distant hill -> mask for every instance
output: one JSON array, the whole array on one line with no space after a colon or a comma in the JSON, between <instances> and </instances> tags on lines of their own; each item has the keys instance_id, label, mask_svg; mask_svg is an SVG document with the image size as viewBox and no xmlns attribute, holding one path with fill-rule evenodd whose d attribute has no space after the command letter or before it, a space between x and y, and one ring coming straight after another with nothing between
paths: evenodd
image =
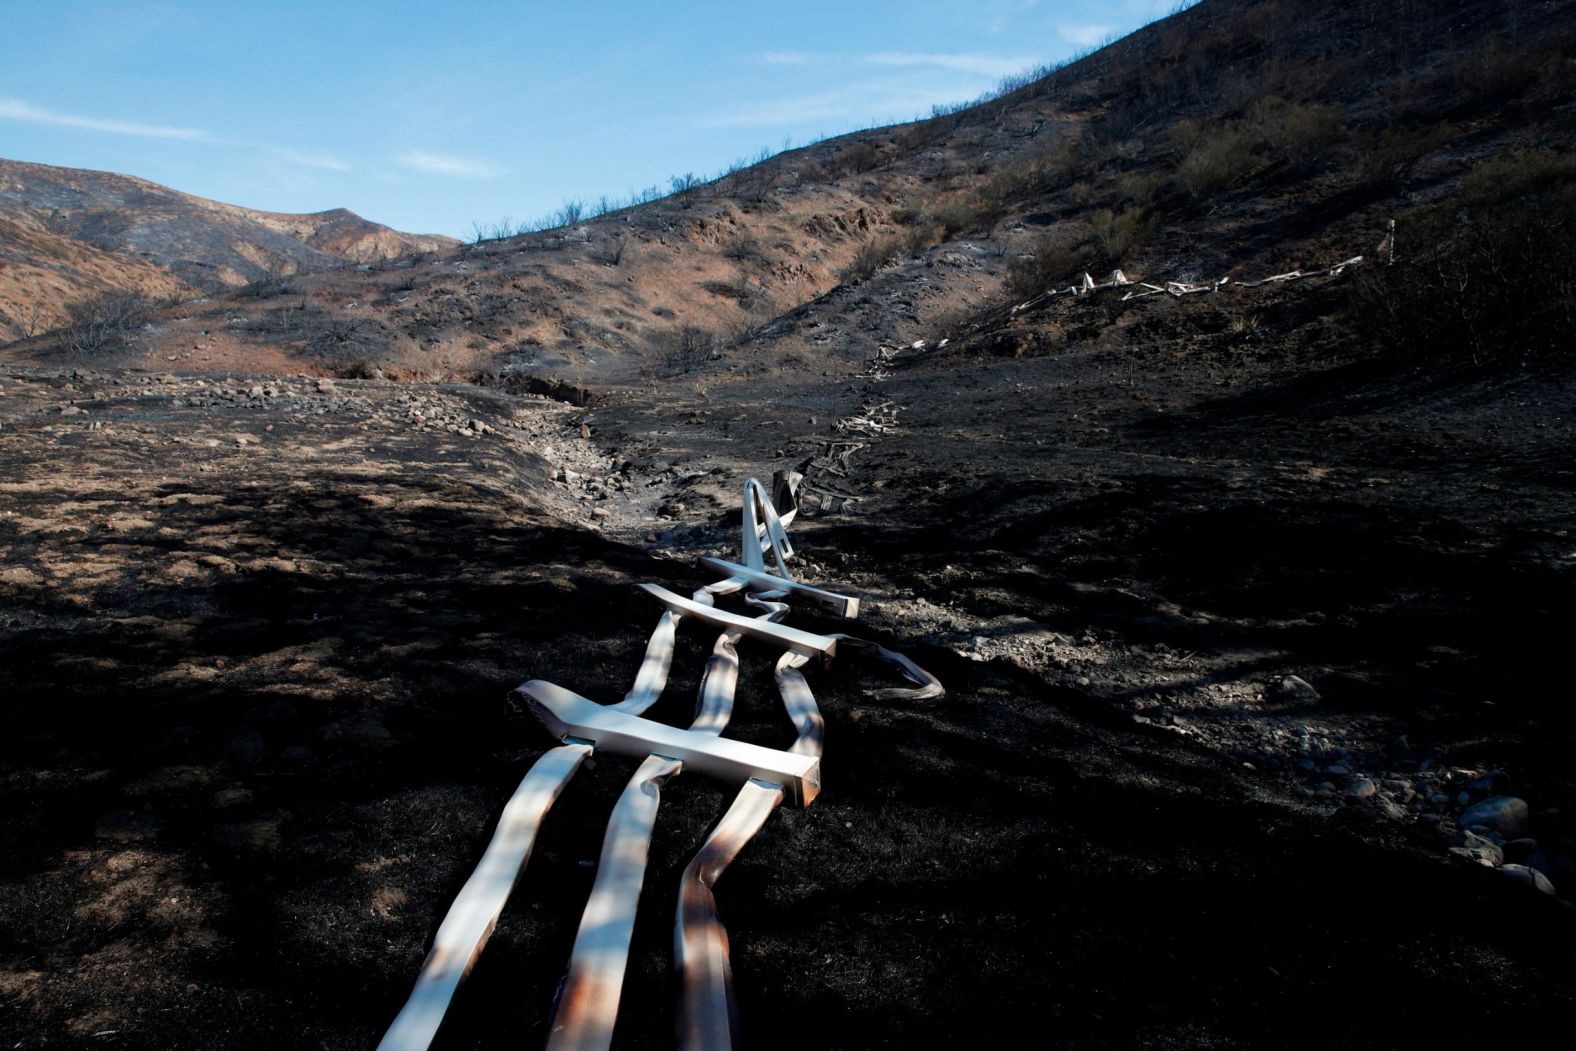
<instances>
[{"instance_id":1,"label":"distant hill","mask_svg":"<svg viewBox=\"0 0 1576 1051\"><path fill-rule=\"evenodd\" d=\"M295 268L301 275L147 318L93 355L102 364L168 363L219 370L273 367L440 379L517 372L606 387L654 378L860 373L876 350L948 340L947 355L1041 356L1092 340L1144 339L1142 313L1098 310L1091 317L1067 298L1012 312L1045 290L1118 268L1135 281L1242 281L1373 253L1395 219L1398 264L1379 298L1397 308L1441 280L1409 265L1448 237L1441 218L1531 209L1565 183L1576 132L1573 0L1523 6L1464 0L1429 5L1427 17L1398 2L1205 0L1060 69L1043 71L999 96L920 121L857 132L780 154L668 196L546 230L484 240L446 255L354 268L321 266L331 252L354 259L370 241L354 215L275 216L189 198L139 180L22 166L37 183L30 214L53 208L46 228L96 246L142 254L189 283L210 286ZM1513 342L1439 318L1421 326L1396 319L1338 326L1329 336L1415 344L1424 332L1468 333L1478 346ZM58 360L67 343L55 338L10 347L12 360ZM138 217L177 208L207 220L155 227ZM95 213L73 202L89 195L120 196L132 204ZM1475 318L1481 304L1427 295ZM1469 294L1498 295L1497 286L1474 279ZM0 218L8 199L0 166Z\"/></svg>"},{"instance_id":2,"label":"distant hill","mask_svg":"<svg viewBox=\"0 0 1576 1051\"><path fill-rule=\"evenodd\" d=\"M453 247L459 243L447 237L404 234L340 209L305 215L265 212L199 198L137 177L0 159L0 339L20 338L61 322L68 303L108 291L130 291L162 299L241 286L265 278L328 270L349 262L366 262Z\"/></svg>"}]
</instances>

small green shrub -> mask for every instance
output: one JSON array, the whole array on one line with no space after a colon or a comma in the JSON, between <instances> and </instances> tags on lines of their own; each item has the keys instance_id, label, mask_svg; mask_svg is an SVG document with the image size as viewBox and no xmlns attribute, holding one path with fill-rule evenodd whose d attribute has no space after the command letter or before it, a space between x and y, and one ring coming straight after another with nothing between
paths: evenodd
<instances>
[{"instance_id":1,"label":"small green shrub","mask_svg":"<svg viewBox=\"0 0 1576 1051\"><path fill-rule=\"evenodd\" d=\"M1150 242L1157 224L1155 218L1139 207L1115 212L1109 209L1098 209L1088 216L1098 254L1092 262L1099 271L1131 263L1132 257Z\"/></svg>"},{"instance_id":2,"label":"small green shrub","mask_svg":"<svg viewBox=\"0 0 1576 1051\"><path fill-rule=\"evenodd\" d=\"M846 147L835 156L832 163L835 172L840 175L859 174L872 170L880 164L881 156L876 147L870 142L862 141Z\"/></svg>"},{"instance_id":3,"label":"small green shrub","mask_svg":"<svg viewBox=\"0 0 1576 1051\"><path fill-rule=\"evenodd\" d=\"M838 274L838 281L843 284L857 284L869 279L883 266L896 257L901 248L902 242L898 238L879 236L866 241L859 249L853 258Z\"/></svg>"},{"instance_id":4,"label":"small green shrub","mask_svg":"<svg viewBox=\"0 0 1576 1051\"><path fill-rule=\"evenodd\" d=\"M1201 130L1198 138L1177 169L1177 179L1180 186L1196 200L1230 188L1242 180L1256 165L1254 150L1256 136L1238 123L1234 122L1211 130Z\"/></svg>"},{"instance_id":5,"label":"small green shrub","mask_svg":"<svg viewBox=\"0 0 1576 1051\"><path fill-rule=\"evenodd\" d=\"M1005 290L1016 300L1027 300L1061 283L1068 283L1085 268L1087 258L1076 239L1065 233L1045 234L1037 240L1030 256L1013 260L1008 267Z\"/></svg>"},{"instance_id":6,"label":"small green shrub","mask_svg":"<svg viewBox=\"0 0 1576 1051\"><path fill-rule=\"evenodd\" d=\"M1252 125L1271 159L1283 161L1296 171L1313 168L1343 136L1344 130L1338 111L1330 105L1289 102L1277 96L1270 96L1256 102L1249 113Z\"/></svg>"}]
</instances>

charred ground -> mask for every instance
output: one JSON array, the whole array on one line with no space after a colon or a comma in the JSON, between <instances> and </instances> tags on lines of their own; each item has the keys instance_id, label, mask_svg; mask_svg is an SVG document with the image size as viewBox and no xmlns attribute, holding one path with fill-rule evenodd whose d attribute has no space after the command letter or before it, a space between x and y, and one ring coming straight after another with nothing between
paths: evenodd
<instances>
[{"instance_id":1,"label":"charred ground","mask_svg":"<svg viewBox=\"0 0 1576 1051\"><path fill-rule=\"evenodd\" d=\"M810 484L860 497L848 514L806 515L793 530L809 579L869 596L869 631L935 670L950 690L942 703L872 702L880 670L845 662L811 680L828 716L827 789L810 811L778 814L720 885L749 1046L935 1046L992 1039L1103 1047L1464 1044L1571 1026L1576 832L1563 647L1576 566L1570 358L1522 334L1484 356L1467 339L1401 346L1370 310L1456 259L1422 271L1405 233L1437 222L1440 205L1514 220L1514 206L1482 190L1484 165L1528 150L1514 182L1559 213L1570 133L1568 4L1317 5L1204 3L1057 74L974 110L826 144L717 187L568 230L479 245L447 259L300 278L289 292L185 305L90 362L44 340L13 346L1 386L4 837L16 847L0 863L0 1030L25 1046L370 1046L398 1008L443 911L476 860L503 799L547 741L505 710L505 691L538 676L606 701L625 690L656 612L631 584L695 582L688 555L730 550L742 478L807 465ZM443 1037L449 1047L539 1040L593 870L603 819L631 764L604 759L566 795ZM716 786L681 778L666 791L618 1039L620 1047L670 1047L672 887L725 800ZM1400 217L1400 263L1274 286L1124 302L1109 292L1010 308L1087 265L1118 262L1135 278L1254 277L1371 254L1387 217ZM1449 855L1463 803L1502 791L1524 796L1556 898ZM737 735L781 742L764 655L746 650ZM660 719L684 721L707 639L687 631ZM1317 152L1269 139L1270 94L1303 108ZM1208 169L1210 139L1180 125L1213 116L1239 166ZM673 361L664 334L689 324L727 338ZM745 287L733 278L760 259L805 269ZM895 405L895 428L848 425L871 402ZM832 440L857 442L846 463L826 457ZM336 345L313 333L360 319Z\"/></svg>"}]
</instances>

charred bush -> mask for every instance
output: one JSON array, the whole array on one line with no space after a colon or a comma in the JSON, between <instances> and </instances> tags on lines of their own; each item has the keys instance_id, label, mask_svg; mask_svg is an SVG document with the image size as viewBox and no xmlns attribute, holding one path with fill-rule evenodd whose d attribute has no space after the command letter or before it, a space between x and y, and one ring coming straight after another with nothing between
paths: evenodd
<instances>
[{"instance_id":1,"label":"charred bush","mask_svg":"<svg viewBox=\"0 0 1576 1051\"><path fill-rule=\"evenodd\" d=\"M121 345L126 335L150 313L164 304L138 292L111 292L72 303L66 307L67 322L63 330L66 347L73 353L88 355L106 352Z\"/></svg>"},{"instance_id":2,"label":"charred bush","mask_svg":"<svg viewBox=\"0 0 1576 1051\"><path fill-rule=\"evenodd\" d=\"M860 174L872 170L878 166L881 160L880 154L874 145L868 142L859 142L845 148L833 158L832 165L837 175Z\"/></svg>"},{"instance_id":3,"label":"charred bush","mask_svg":"<svg viewBox=\"0 0 1576 1051\"><path fill-rule=\"evenodd\" d=\"M657 371L664 376L680 376L695 372L702 368L718 355L719 347L717 337L711 331L695 325L685 325L660 333L656 340Z\"/></svg>"},{"instance_id":4,"label":"charred bush","mask_svg":"<svg viewBox=\"0 0 1576 1051\"><path fill-rule=\"evenodd\" d=\"M1031 255L1014 260L1008 267L1006 287L1011 296L1020 300L1033 297L1049 289L1059 282L1066 282L1086 265L1087 254L1081 250L1079 241L1066 234L1046 234L1038 240Z\"/></svg>"},{"instance_id":5,"label":"charred bush","mask_svg":"<svg viewBox=\"0 0 1576 1051\"><path fill-rule=\"evenodd\" d=\"M838 276L839 282L843 284L857 284L869 279L882 267L893 260L901 249L904 241L896 238L878 236L865 242L848 264L839 271Z\"/></svg>"},{"instance_id":6,"label":"charred bush","mask_svg":"<svg viewBox=\"0 0 1576 1051\"><path fill-rule=\"evenodd\" d=\"M1576 152L1523 149L1480 163L1467 178L1459 198L1409 212L1398 221L1398 263L1364 275L1355 288L1356 311L1364 332L1382 352L1408 361L1457 358L1477 364L1512 363L1567 351L1576 335Z\"/></svg>"}]
</instances>

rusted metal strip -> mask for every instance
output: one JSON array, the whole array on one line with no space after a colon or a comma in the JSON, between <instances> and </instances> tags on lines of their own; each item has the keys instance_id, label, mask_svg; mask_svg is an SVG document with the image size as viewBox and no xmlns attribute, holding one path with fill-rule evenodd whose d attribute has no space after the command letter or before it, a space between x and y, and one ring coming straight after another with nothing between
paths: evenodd
<instances>
[{"instance_id":1,"label":"rusted metal strip","mask_svg":"<svg viewBox=\"0 0 1576 1051\"><path fill-rule=\"evenodd\" d=\"M896 699L917 700L936 699L945 695L945 689L937 678L903 654L886 648L876 643L840 633L837 640L846 645L869 653L876 658L894 666L917 687L913 689L891 688L871 691L869 695L876 699Z\"/></svg>"},{"instance_id":2,"label":"rusted metal strip","mask_svg":"<svg viewBox=\"0 0 1576 1051\"><path fill-rule=\"evenodd\" d=\"M549 1051L600 1051L611 1044L638 904L663 783L681 771L681 761L652 754L643 761L616 804L604 840L596 881L585 909L574 946L569 972L559 995L546 1044Z\"/></svg>"},{"instance_id":3,"label":"rusted metal strip","mask_svg":"<svg viewBox=\"0 0 1576 1051\"><path fill-rule=\"evenodd\" d=\"M643 713L655 702L664 690L671 668L677 627L683 614L670 609L664 613L650 639L634 684L623 700L612 707L617 710L636 715Z\"/></svg>"},{"instance_id":4,"label":"rusted metal strip","mask_svg":"<svg viewBox=\"0 0 1576 1051\"><path fill-rule=\"evenodd\" d=\"M724 629L738 632L775 645L811 656L830 658L836 654L836 641L832 637L819 635L788 626L758 620L700 605L655 584L644 583L639 586L672 610Z\"/></svg>"},{"instance_id":5,"label":"rusted metal strip","mask_svg":"<svg viewBox=\"0 0 1576 1051\"><path fill-rule=\"evenodd\" d=\"M678 1032L681 1047L687 1051L717 1051L731 1047L737 1035L737 1012L734 999L728 936L718 914L713 888L725 869L763 825L785 796L780 785L751 781L741 789L726 814L681 876L675 928L675 965L683 979Z\"/></svg>"},{"instance_id":6,"label":"rusted metal strip","mask_svg":"<svg viewBox=\"0 0 1576 1051\"><path fill-rule=\"evenodd\" d=\"M697 560L705 567L742 578L755 590L780 588L789 592L790 597L802 597L839 615L848 618L858 617L860 601L857 597L845 596L797 581L783 579L763 570L754 570L722 559L709 556L702 556Z\"/></svg>"},{"instance_id":7,"label":"rusted metal strip","mask_svg":"<svg viewBox=\"0 0 1576 1051\"><path fill-rule=\"evenodd\" d=\"M627 756L664 755L719 779L740 783L755 778L784 784L796 804L808 807L820 790L819 760L812 757L701 733L613 711L554 684L535 679L522 685L516 691L552 734L562 739L570 737L594 742L598 749Z\"/></svg>"},{"instance_id":8,"label":"rusted metal strip","mask_svg":"<svg viewBox=\"0 0 1576 1051\"><path fill-rule=\"evenodd\" d=\"M616 1021L633 929L660 798L660 786L683 769L683 763L663 755L651 754L643 762L614 809L607 828L599 870L573 948L569 970L553 1014L547 1045L549 1051L601 1051L610 1045ZM717 739L730 721L738 678L738 632L725 632L716 640L702 680L696 714L687 733L702 740ZM788 606L769 597L783 594L777 590L766 596L751 596L746 600L763 611L759 620L776 621L788 612Z\"/></svg>"},{"instance_id":9,"label":"rusted metal strip","mask_svg":"<svg viewBox=\"0 0 1576 1051\"><path fill-rule=\"evenodd\" d=\"M737 1035L738 1020L733 989L728 937L715 902L714 887L729 864L760 829L785 796L781 785L752 780L741 789L733 804L681 876L675 925L675 962L683 981L678 1034L683 1051L720 1051L731 1047ZM774 676L785 707L798 733L791 751L819 757L823 750L824 720L800 669L809 661L805 656L787 651L778 660Z\"/></svg>"},{"instance_id":10,"label":"rusted metal strip","mask_svg":"<svg viewBox=\"0 0 1576 1051\"><path fill-rule=\"evenodd\" d=\"M506 805L485 854L455 900L438 931L432 949L424 963L411 996L379 1044L380 1051L421 1051L432 1043L457 988L469 972L488 939L522 869L530 856L541 820L592 750L590 744L576 743L553 748L536 761Z\"/></svg>"}]
</instances>

